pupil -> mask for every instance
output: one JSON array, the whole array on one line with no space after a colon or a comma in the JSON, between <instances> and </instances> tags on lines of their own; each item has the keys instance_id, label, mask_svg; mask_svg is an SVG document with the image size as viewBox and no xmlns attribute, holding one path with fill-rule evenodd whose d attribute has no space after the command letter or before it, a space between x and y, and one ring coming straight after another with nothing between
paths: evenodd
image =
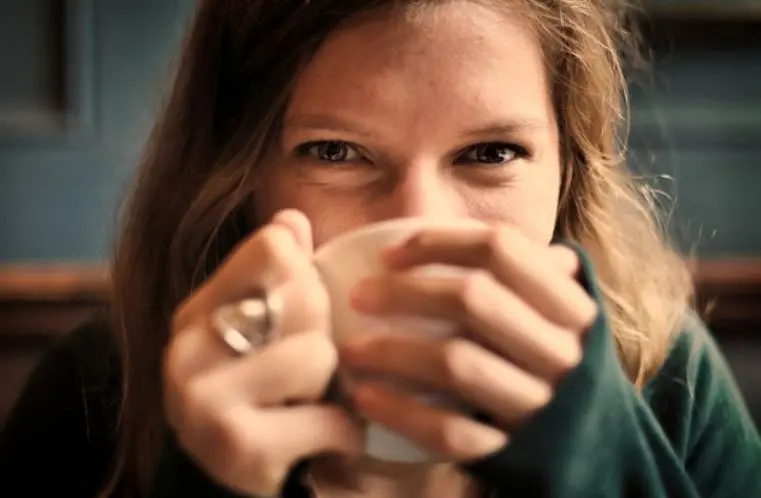
<instances>
[{"instance_id":1,"label":"pupil","mask_svg":"<svg viewBox=\"0 0 761 498\"><path fill-rule=\"evenodd\" d=\"M329 143L324 145L324 157L329 160L333 161L342 160L344 157L344 149L342 144L338 143Z\"/></svg>"},{"instance_id":2,"label":"pupil","mask_svg":"<svg viewBox=\"0 0 761 498\"><path fill-rule=\"evenodd\" d=\"M480 158L478 159L483 162L492 163L501 162L503 159L503 151L500 147L493 145L482 146L480 153Z\"/></svg>"}]
</instances>

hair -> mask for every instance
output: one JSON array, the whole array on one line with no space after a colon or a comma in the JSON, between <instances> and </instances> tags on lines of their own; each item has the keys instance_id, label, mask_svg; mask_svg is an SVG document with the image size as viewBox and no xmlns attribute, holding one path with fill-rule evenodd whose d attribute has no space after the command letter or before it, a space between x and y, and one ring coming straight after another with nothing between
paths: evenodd
<instances>
[{"instance_id":1,"label":"hair","mask_svg":"<svg viewBox=\"0 0 761 498\"><path fill-rule=\"evenodd\" d=\"M267 144L276 139L292 85L300 70L334 29L364 13L437 4L436 0L201 0L184 44L173 86L153 129L117 241L112 271L114 327L121 355L123 382L117 449L112 476L102 495L106 496L118 488L132 495L143 494L149 485L166 430L162 411L161 366L173 311L222 261L234 245L261 224L252 210L257 168L268 152ZM563 166L557 232L585 248L595 264L621 362L632 383L641 389L663 362L689 308L692 286L686 266L666 240L649 187L631 176L623 157L625 150L627 98L623 63L636 47L623 6L606 0L479 0L497 8L509 7L527 17L539 36L547 62L554 105L560 127Z\"/></svg>"}]
</instances>

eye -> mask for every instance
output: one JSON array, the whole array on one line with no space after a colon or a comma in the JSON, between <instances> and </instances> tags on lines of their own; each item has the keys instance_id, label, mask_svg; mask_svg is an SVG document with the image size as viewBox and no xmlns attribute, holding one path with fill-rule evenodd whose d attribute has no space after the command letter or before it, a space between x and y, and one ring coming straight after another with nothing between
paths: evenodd
<instances>
[{"instance_id":1,"label":"eye","mask_svg":"<svg viewBox=\"0 0 761 498\"><path fill-rule=\"evenodd\" d=\"M347 142L339 141L316 141L307 143L298 146L297 154L301 156L307 156L319 161L334 163L352 161L361 157L354 147Z\"/></svg>"},{"instance_id":2,"label":"eye","mask_svg":"<svg viewBox=\"0 0 761 498\"><path fill-rule=\"evenodd\" d=\"M519 146L512 144L500 142L490 142L473 145L469 147L459 154L456 160L457 164L470 163L479 163L483 164L496 165L508 163L519 158L524 157L528 154L525 149Z\"/></svg>"}]
</instances>

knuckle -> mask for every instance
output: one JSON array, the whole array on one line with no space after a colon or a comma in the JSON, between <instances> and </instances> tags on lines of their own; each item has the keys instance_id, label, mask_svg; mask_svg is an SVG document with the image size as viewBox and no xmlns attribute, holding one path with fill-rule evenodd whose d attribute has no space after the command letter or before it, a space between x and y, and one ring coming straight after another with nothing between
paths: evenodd
<instances>
[{"instance_id":1,"label":"knuckle","mask_svg":"<svg viewBox=\"0 0 761 498\"><path fill-rule=\"evenodd\" d=\"M470 453L469 448L471 444L471 439L466 428L464 423L458 417L445 417L437 427L435 444L443 454L465 454Z\"/></svg>"},{"instance_id":2,"label":"knuckle","mask_svg":"<svg viewBox=\"0 0 761 498\"><path fill-rule=\"evenodd\" d=\"M524 236L515 228L508 226L501 226L489 232L491 233L487 240L488 254L485 255L485 259L493 265L499 266L505 269L511 268L519 264L520 260L527 254L527 242Z\"/></svg>"},{"instance_id":3,"label":"knuckle","mask_svg":"<svg viewBox=\"0 0 761 498\"><path fill-rule=\"evenodd\" d=\"M516 229L506 226L500 226L491 231L487 239L487 245L492 254L499 254L506 251L507 248L511 248L517 245L520 241L520 236Z\"/></svg>"},{"instance_id":4,"label":"knuckle","mask_svg":"<svg viewBox=\"0 0 761 498\"><path fill-rule=\"evenodd\" d=\"M509 242L512 237L511 229L501 226L490 231L486 241L486 245L492 253L497 253L501 251L504 246L509 245Z\"/></svg>"},{"instance_id":5,"label":"knuckle","mask_svg":"<svg viewBox=\"0 0 761 498\"><path fill-rule=\"evenodd\" d=\"M297 248L297 244L292 234L286 228L276 225L271 225L261 230L257 238L258 245L258 249L265 264L277 267L282 272L287 272L292 266L294 249Z\"/></svg>"},{"instance_id":6,"label":"knuckle","mask_svg":"<svg viewBox=\"0 0 761 498\"><path fill-rule=\"evenodd\" d=\"M583 347L576 336L569 334L564 334L568 336L559 350L558 358L557 359L561 373L564 375L577 367L581 362L583 358Z\"/></svg>"},{"instance_id":7,"label":"knuckle","mask_svg":"<svg viewBox=\"0 0 761 498\"><path fill-rule=\"evenodd\" d=\"M594 324L600 312L600 309L597 303L591 298L586 298L586 305L580 306L584 310L582 313L581 327L583 332Z\"/></svg>"},{"instance_id":8,"label":"knuckle","mask_svg":"<svg viewBox=\"0 0 761 498\"><path fill-rule=\"evenodd\" d=\"M534 410L531 412L534 413L540 410L544 407L548 405L554 396L554 392L551 386L546 383L542 382L538 382L534 389L532 390L533 394L533 402Z\"/></svg>"},{"instance_id":9,"label":"knuckle","mask_svg":"<svg viewBox=\"0 0 761 498\"><path fill-rule=\"evenodd\" d=\"M319 276L315 274L306 280L303 289L303 295L308 305L307 309L316 314L321 316L329 314L330 310L330 299L328 292Z\"/></svg>"},{"instance_id":10,"label":"knuckle","mask_svg":"<svg viewBox=\"0 0 761 498\"><path fill-rule=\"evenodd\" d=\"M312 360L314 368L321 373L331 374L338 367L339 357L337 349L332 339L327 334L320 332L307 333L304 346L308 351Z\"/></svg>"},{"instance_id":11,"label":"knuckle","mask_svg":"<svg viewBox=\"0 0 761 498\"><path fill-rule=\"evenodd\" d=\"M166 399L172 401L173 408L183 407L186 403L188 392L188 384L190 365L194 357L193 352L186 344L189 340L186 335L181 334L172 338L162 358L162 380Z\"/></svg>"},{"instance_id":12,"label":"knuckle","mask_svg":"<svg viewBox=\"0 0 761 498\"><path fill-rule=\"evenodd\" d=\"M214 419L211 400L210 401L209 391L202 380L180 381L176 385L176 398L178 402L181 413L185 414L184 420L201 420L205 418Z\"/></svg>"},{"instance_id":13,"label":"knuckle","mask_svg":"<svg viewBox=\"0 0 761 498\"><path fill-rule=\"evenodd\" d=\"M196 293L190 296L177 307L171 317L169 325L170 337L175 337L179 335L196 321L198 313L194 304L198 301Z\"/></svg>"},{"instance_id":14,"label":"knuckle","mask_svg":"<svg viewBox=\"0 0 761 498\"><path fill-rule=\"evenodd\" d=\"M549 257L562 268L573 269L577 268L580 263L579 257L576 251L567 245L561 244L554 244L549 247L548 250Z\"/></svg>"},{"instance_id":15,"label":"knuckle","mask_svg":"<svg viewBox=\"0 0 761 498\"><path fill-rule=\"evenodd\" d=\"M223 413L217 411L207 419L209 432L211 441L215 441L218 451L215 460L218 472L226 474L230 477L237 474L236 470L246 465L249 461L258 461L262 459L260 445L255 444L254 438L245 437L247 431L253 430L253 428L244 426L240 419L232 413Z\"/></svg>"},{"instance_id":16,"label":"knuckle","mask_svg":"<svg viewBox=\"0 0 761 498\"><path fill-rule=\"evenodd\" d=\"M326 332L330 329L331 315L331 308L329 296L321 281L315 276L307 276L303 278L293 278L273 289L273 294L279 296L282 300L282 309L279 314L278 333L284 337L299 333L318 331Z\"/></svg>"},{"instance_id":17,"label":"knuckle","mask_svg":"<svg viewBox=\"0 0 761 498\"><path fill-rule=\"evenodd\" d=\"M431 235L424 230L418 232L413 235L406 241L405 246L409 250L416 252L426 249L430 245L431 239Z\"/></svg>"},{"instance_id":18,"label":"knuckle","mask_svg":"<svg viewBox=\"0 0 761 498\"><path fill-rule=\"evenodd\" d=\"M248 483L245 488L253 488L257 493L274 494L278 492L281 484L288 471L288 464L276 447L268 443L265 429L256 430L247 423L245 427L235 432L236 438L230 456L235 464L227 468L237 469L234 476L230 476L231 479Z\"/></svg>"},{"instance_id":19,"label":"knuckle","mask_svg":"<svg viewBox=\"0 0 761 498\"><path fill-rule=\"evenodd\" d=\"M582 362L583 356L583 348L581 344L574 337L568 350L567 361L567 366L569 370L577 367Z\"/></svg>"},{"instance_id":20,"label":"knuckle","mask_svg":"<svg viewBox=\"0 0 761 498\"><path fill-rule=\"evenodd\" d=\"M491 275L485 270L474 270L467 275L463 280L456 297L456 303L461 313L465 316L474 314L478 311L484 300L484 296L488 293L493 284Z\"/></svg>"},{"instance_id":21,"label":"knuckle","mask_svg":"<svg viewBox=\"0 0 761 498\"><path fill-rule=\"evenodd\" d=\"M208 451L205 441L214 441L214 454L227 455L228 430L224 425L224 419L214 407L210 400L208 391L201 381L195 380L179 385L173 394L176 416L173 426L179 441L183 447L203 460Z\"/></svg>"},{"instance_id":22,"label":"knuckle","mask_svg":"<svg viewBox=\"0 0 761 498\"><path fill-rule=\"evenodd\" d=\"M472 359L474 347L464 339L451 339L445 343L442 354L443 370L447 381L455 387L464 385L472 377L473 363Z\"/></svg>"},{"instance_id":23,"label":"knuckle","mask_svg":"<svg viewBox=\"0 0 761 498\"><path fill-rule=\"evenodd\" d=\"M288 469L284 461L268 443L266 430L252 422L249 410L233 408L222 409L213 403L210 386L204 380L196 380L185 384L182 393L185 424L177 433L180 443L192 454L196 456L209 473L221 482L257 492L276 493Z\"/></svg>"},{"instance_id":24,"label":"knuckle","mask_svg":"<svg viewBox=\"0 0 761 498\"><path fill-rule=\"evenodd\" d=\"M254 486L261 494L270 495L277 493L284 478L287 472L287 468L282 464L270 458L260 458L253 462L250 470L253 474Z\"/></svg>"}]
</instances>

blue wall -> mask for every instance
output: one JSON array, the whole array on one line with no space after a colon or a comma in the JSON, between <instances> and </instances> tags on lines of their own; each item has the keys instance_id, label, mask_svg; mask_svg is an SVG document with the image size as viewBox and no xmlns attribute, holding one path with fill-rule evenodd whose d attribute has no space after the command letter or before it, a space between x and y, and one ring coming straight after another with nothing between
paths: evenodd
<instances>
[{"instance_id":1,"label":"blue wall","mask_svg":"<svg viewBox=\"0 0 761 498\"><path fill-rule=\"evenodd\" d=\"M679 18L652 20L650 26L658 33L651 38L654 49L651 72L648 78L640 77L632 83L632 133L630 161L635 170L670 176L676 181L662 181L658 184L676 200L672 226L675 237L684 247L694 248L702 255L732 255L761 253L761 129L761 5L757 1L753 18L741 12L735 17L720 21L713 15L708 20ZM733 2L716 0L704 3L728 6ZM689 4L690 0L683 0L672 3Z\"/></svg>"},{"instance_id":2,"label":"blue wall","mask_svg":"<svg viewBox=\"0 0 761 498\"><path fill-rule=\"evenodd\" d=\"M2 114L9 101L0 97L0 262L97 261L108 256L116 212L126 184L139 157L161 91L167 87L170 62L194 2L190 0L68 0L59 2L66 15L59 34L46 11L52 3L41 0L10 0L0 7L0 77L0 96L16 93L46 112L52 125L36 125L20 130ZM759 38L706 44L692 40L681 46L658 48L653 81L646 90L635 88L632 152L632 167L650 174L668 174L677 178L676 184L661 182L664 189L679 199L672 223L677 238L705 255L761 253L761 200L758 191L761 181L761 45ZM56 103L56 89L45 91L44 74L59 75L58 92L66 95L64 104ZM65 56L56 58L48 39L64 38ZM21 72L17 64L2 61L30 60ZM62 68L44 61L66 60Z\"/></svg>"},{"instance_id":3,"label":"blue wall","mask_svg":"<svg viewBox=\"0 0 761 498\"><path fill-rule=\"evenodd\" d=\"M64 23L70 30L73 41L67 48L72 53L62 79L71 81L70 89L75 98L79 88L83 102L77 104L90 115L52 131L34 129L17 131L0 128L0 261L88 261L104 259L110 250L111 228L124 189L139 158L141 145L149 131L160 93L168 85L171 60L194 2L186 0L79 0L65 2L69 16ZM13 42L26 30L36 30L41 37L46 26L30 15L10 18L10 11L31 0L13 0L0 8L0 43L24 52L25 48ZM0 77L0 93L9 87L12 80L28 74L5 66ZM42 0L32 0L40 5L55 3ZM32 53L30 58L46 54Z\"/></svg>"}]
</instances>

